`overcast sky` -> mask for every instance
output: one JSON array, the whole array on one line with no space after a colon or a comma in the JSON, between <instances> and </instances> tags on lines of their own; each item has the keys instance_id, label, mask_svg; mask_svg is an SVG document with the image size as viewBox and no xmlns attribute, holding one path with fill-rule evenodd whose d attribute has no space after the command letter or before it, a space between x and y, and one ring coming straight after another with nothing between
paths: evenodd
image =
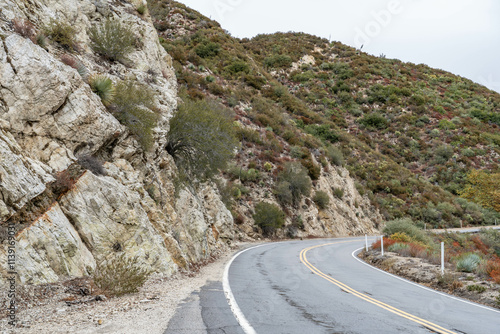
<instances>
[{"instance_id":1,"label":"overcast sky","mask_svg":"<svg viewBox=\"0 0 500 334\"><path fill-rule=\"evenodd\" d=\"M374 55L384 54L389 58L395 58L419 64L424 63L432 67L440 68L465 77L500 92L500 1L496 0L312 0L183 0L179 1L217 21L235 37L252 37L258 34L293 31L309 33L359 48L363 45L362 50Z\"/></svg>"}]
</instances>

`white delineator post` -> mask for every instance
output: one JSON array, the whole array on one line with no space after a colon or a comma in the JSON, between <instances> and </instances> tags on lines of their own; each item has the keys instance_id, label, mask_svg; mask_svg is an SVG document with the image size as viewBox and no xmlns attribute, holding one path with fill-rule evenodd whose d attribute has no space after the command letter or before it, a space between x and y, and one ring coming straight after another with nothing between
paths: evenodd
<instances>
[{"instance_id":1,"label":"white delineator post","mask_svg":"<svg viewBox=\"0 0 500 334\"><path fill-rule=\"evenodd\" d=\"M368 250L368 241L366 233L365 235L365 248L367 252Z\"/></svg>"},{"instance_id":2,"label":"white delineator post","mask_svg":"<svg viewBox=\"0 0 500 334\"><path fill-rule=\"evenodd\" d=\"M444 242L441 242L441 274L444 275Z\"/></svg>"},{"instance_id":3,"label":"white delineator post","mask_svg":"<svg viewBox=\"0 0 500 334\"><path fill-rule=\"evenodd\" d=\"M383 257L384 253L384 247L383 240L383 236L381 236L381 254Z\"/></svg>"}]
</instances>

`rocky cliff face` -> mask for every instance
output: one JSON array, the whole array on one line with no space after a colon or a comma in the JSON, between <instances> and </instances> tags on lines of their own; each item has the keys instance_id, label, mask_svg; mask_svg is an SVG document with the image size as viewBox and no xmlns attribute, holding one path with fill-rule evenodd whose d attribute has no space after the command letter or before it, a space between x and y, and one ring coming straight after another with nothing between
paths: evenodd
<instances>
[{"instance_id":1,"label":"rocky cliff face","mask_svg":"<svg viewBox=\"0 0 500 334\"><path fill-rule=\"evenodd\" d=\"M1 1L0 10L0 216L3 247L0 251L1 283L7 275L7 224L14 225L16 233L16 268L19 280L24 283L47 283L69 276L90 275L99 263L104 263L123 253L133 258L146 270L170 274L210 256L232 239L232 217L213 188L207 187L199 195L185 190L176 199L172 181L175 174L175 164L162 148L170 117L176 107L177 87L169 56L159 44L155 29L147 15L139 15L135 9L140 3L108 1L35 1ZM76 41L79 51L70 55L86 67L89 73L105 73L113 80L130 79L141 82L154 75L147 83L156 93L155 105L160 112L160 119L154 133L155 143L152 151L145 153L133 135L110 113L76 70L60 60L67 51L50 42L45 49L14 31L13 20L28 20L38 32L52 20L69 23L77 30ZM111 16L131 26L140 42L126 64L105 62L92 52L89 46L88 28ZM93 155L107 161L104 165L105 177L77 167L77 159L84 155ZM61 194L54 194L51 184L71 173L75 175L68 190Z\"/></svg>"},{"instance_id":2,"label":"rocky cliff face","mask_svg":"<svg viewBox=\"0 0 500 334\"><path fill-rule=\"evenodd\" d=\"M32 284L49 283L70 276L91 275L97 267L123 255L135 259L142 269L167 275L210 257L226 247L236 237L243 238L260 236L252 221L252 203L238 203L237 209L249 218L236 229L231 214L224 205L216 187L207 185L197 191L181 190L175 195L174 184L176 165L163 148L169 120L177 106L177 84L170 57L159 44L157 34L147 13L140 16L136 9L140 2L93 0L35 0L15 1L7 0L0 3L0 222L0 284L4 284L7 273L7 226L13 226L15 231L16 269L19 281ZM154 147L145 153L135 136L110 113L77 70L61 61L69 52L52 41L42 47L16 30L13 22L31 22L34 33L55 20L72 25L76 30L76 51L70 55L86 68L89 74L104 73L114 81L129 80L147 84L155 93L154 106L160 118L154 132ZM375 231L374 222L381 222L381 217L357 191L346 170L330 167L327 173L325 168L314 188L326 192L330 198L330 208L320 211L309 199L304 199L292 216L301 216L303 229L293 229L291 220L277 236L286 237L327 236L369 233ZM89 48L88 28L112 17L132 27L138 42L126 63L104 61ZM105 161L102 172L87 170L78 161L82 156L93 156ZM341 200L332 194L335 188L345 189ZM264 199L264 195L256 189L252 195L255 201Z\"/></svg>"}]
</instances>

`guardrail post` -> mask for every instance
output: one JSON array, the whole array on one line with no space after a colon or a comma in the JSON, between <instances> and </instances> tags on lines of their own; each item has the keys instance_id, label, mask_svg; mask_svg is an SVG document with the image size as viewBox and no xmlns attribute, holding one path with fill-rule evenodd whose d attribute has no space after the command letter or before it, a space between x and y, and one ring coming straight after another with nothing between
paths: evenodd
<instances>
[{"instance_id":1,"label":"guardrail post","mask_svg":"<svg viewBox=\"0 0 500 334\"><path fill-rule=\"evenodd\" d=\"M441 242L441 274L444 275L444 242Z\"/></svg>"},{"instance_id":2,"label":"guardrail post","mask_svg":"<svg viewBox=\"0 0 500 334\"><path fill-rule=\"evenodd\" d=\"M383 234L381 237L381 254L383 257L384 253L384 249L383 238Z\"/></svg>"}]
</instances>

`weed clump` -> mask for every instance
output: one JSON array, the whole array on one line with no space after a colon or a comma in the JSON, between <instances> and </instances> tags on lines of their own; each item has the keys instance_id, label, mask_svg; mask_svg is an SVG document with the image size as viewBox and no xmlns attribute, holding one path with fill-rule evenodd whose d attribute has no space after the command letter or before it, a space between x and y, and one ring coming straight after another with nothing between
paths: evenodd
<instances>
[{"instance_id":1,"label":"weed clump","mask_svg":"<svg viewBox=\"0 0 500 334\"><path fill-rule=\"evenodd\" d=\"M94 283L107 294L111 296L120 296L126 294L137 292L139 288L143 285L151 273L139 267L137 258L128 258L123 254L110 260L105 260L98 265L94 273Z\"/></svg>"},{"instance_id":2,"label":"weed clump","mask_svg":"<svg viewBox=\"0 0 500 334\"><path fill-rule=\"evenodd\" d=\"M53 41L57 43L62 47L70 51L76 51L78 48L75 38L77 32L75 28L68 23L52 19L48 26L44 30L46 35L50 37Z\"/></svg>"}]
</instances>

